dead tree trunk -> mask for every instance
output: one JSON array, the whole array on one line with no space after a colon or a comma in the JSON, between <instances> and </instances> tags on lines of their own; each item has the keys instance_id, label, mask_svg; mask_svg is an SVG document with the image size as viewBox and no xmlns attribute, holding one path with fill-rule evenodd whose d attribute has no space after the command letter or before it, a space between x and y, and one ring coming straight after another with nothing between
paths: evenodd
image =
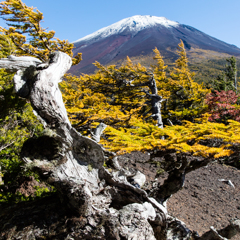
<instances>
[{"instance_id":1,"label":"dead tree trunk","mask_svg":"<svg viewBox=\"0 0 240 240\"><path fill-rule=\"evenodd\" d=\"M123 172L117 171L111 173L103 167L104 161L104 155L102 147L93 140L83 136L74 129L69 122L58 85L64 75L71 66L71 60L69 56L61 52L55 52L49 58L48 63L42 63L38 60L30 57L12 57L0 60L0 67L8 70L12 72L17 71L14 77L15 90L19 96L29 99L36 114L41 120L46 128L45 135L38 138L28 139L23 146L21 154L23 159L27 166L36 169L41 175L44 180L55 186L61 194L61 198L66 202L68 206L78 214L88 218L90 222L96 222L96 218L109 222L108 227L112 235L112 239L156 239L157 229L162 231L165 227L167 216L167 212L165 208L152 198L149 198L145 191L130 184ZM105 225L98 221L102 235L98 237L104 240L104 235L107 230ZM91 235L91 229L89 226L88 235Z\"/></svg>"},{"instance_id":2,"label":"dead tree trunk","mask_svg":"<svg viewBox=\"0 0 240 240\"><path fill-rule=\"evenodd\" d=\"M110 172L103 167L104 161L104 152L101 146L95 141L78 133L71 125L68 119L58 84L71 65L71 59L66 53L56 52L49 56L49 60L46 64L32 57L11 57L0 60L0 67L16 73L14 77L15 91L21 97L29 99L36 114L45 126L45 133L42 137L28 139L23 146L21 154L23 160L27 166L39 172L43 180L56 187L63 202L79 216L87 219L84 230L80 233L73 231L69 239L152 239L182 239L190 239L191 233L182 222L169 216L165 207L161 204L162 198L157 194L158 201L151 197L142 189L138 185L128 182L129 172L119 168ZM94 139L98 140L101 133L105 126L102 126L94 132ZM137 181L137 175L132 178ZM156 104L160 103L158 98ZM158 125L162 124L160 119Z\"/></svg>"},{"instance_id":3,"label":"dead tree trunk","mask_svg":"<svg viewBox=\"0 0 240 240\"><path fill-rule=\"evenodd\" d=\"M163 99L158 93L158 90L156 82L156 80L154 77L153 73L149 72L144 72L148 77L148 81L147 81L144 83L136 85L131 85L134 87L143 87L147 86L149 89L148 91L144 90L145 94L147 95L150 100L146 102L151 106L151 109L145 113L143 114L146 115L150 112L152 113L150 117L157 121L157 125L158 127L163 129L163 125L162 116L161 112L162 102L166 100L167 99Z\"/></svg>"},{"instance_id":4,"label":"dead tree trunk","mask_svg":"<svg viewBox=\"0 0 240 240\"><path fill-rule=\"evenodd\" d=\"M161 104L164 100L159 94L158 96L158 91L156 83L156 80L155 80L153 75L152 75L149 81L148 85L151 91L151 95L150 93L149 95L151 99L152 111L152 115L153 119L157 120L157 126L161 128L163 128L163 125L161 111Z\"/></svg>"}]
</instances>

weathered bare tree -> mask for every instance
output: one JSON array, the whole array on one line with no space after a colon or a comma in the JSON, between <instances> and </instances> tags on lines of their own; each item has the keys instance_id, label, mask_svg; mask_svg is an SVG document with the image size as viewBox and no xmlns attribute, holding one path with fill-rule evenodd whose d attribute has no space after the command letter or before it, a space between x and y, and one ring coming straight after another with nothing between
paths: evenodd
<instances>
[{"instance_id":1,"label":"weathered bare tree","mask_svg":"<svg viewBox=\"0 0 240 240\"><path fill-rule=\"evenodd\" d=\"M43 63L37 59L30 57L11 57L0 60L0 67L16 73L13 79L16 93L21 97L29 99L36 114L45 126L45 134L38 138L31 138L26 141L22 149L22 158L26 165L39 172L43 180L56 187L63 202L79 216L87 218L88 222L85 226L84 234L72 233L69 239L178 239L189 239L194 236L184 223L168 215L165 203L168 198L182 187L184 177L186 172L195 167L184 158L181 167L165 181L165 185L157 187L150 196L140 187L144 182L145 176L138 171L134 176L127 170L119 167L115 157L113 162L116 169L111 172L104 167L105 151L97 142L105 126L101 124L93 133L93 140L78 133L70 124L58 85L61 79L71 66L71 59L67 54L60 52L55 52L49 56L49 62ZM179 175L177 179L170 179L177 174ZM215 235L222 239L218 233L214 231ZM203 163L196 162L198 167ZM99 230L93 231L93 226Z\"/></svg>"}]
</instances>

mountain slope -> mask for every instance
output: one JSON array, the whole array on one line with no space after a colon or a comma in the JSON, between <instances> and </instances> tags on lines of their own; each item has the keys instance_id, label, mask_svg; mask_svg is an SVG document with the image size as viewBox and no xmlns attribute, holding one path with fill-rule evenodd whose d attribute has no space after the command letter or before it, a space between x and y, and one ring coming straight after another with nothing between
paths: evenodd
<instances>
[{"instance_id":1,"label":"mountain slope","mask_svg":"<svg viewBox=\"0 0 240 240\"><path fill-rule=\"evenodd\" d=\"M81 52L83 53L83 61L78 65L71 68L70 72L77 75L81 73L94 73L95 67L91 64L98 60L102 65L107 65L114 61L114 62L126 58L126 56L132 57L151 54L153 49L157 47L165 58L170 58L174 60L176 57L176 49L181 39L184 42L186 50L197 49L209 50L220 53L226 53L231 55L240 56L240 49L233 45L231 45L212 37L192 27L168 20L164 17L144 16L137 15L120 21L107 27L101 29L96 32L74 42L75 47L74 54Z\"/></svg>"}]
</instances>

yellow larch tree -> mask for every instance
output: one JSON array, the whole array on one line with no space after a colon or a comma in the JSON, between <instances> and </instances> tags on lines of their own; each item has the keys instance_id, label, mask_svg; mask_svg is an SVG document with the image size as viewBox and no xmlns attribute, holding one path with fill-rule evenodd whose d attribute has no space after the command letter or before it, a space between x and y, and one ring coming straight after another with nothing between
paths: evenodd
<instances>
[{"instance_id":1,"label":"yellow larch tree","mask_svg":"<svg viewBox=\"0 0 240 240\"><path fill-rule=\"evenodd\" d=\"M183 120L187 120L192 121L206 111L206 106L204 103L205 95L211 91L205 88L204 88L203 84L198 84L193 80L194 74L189 70L188 65L188 60L184 46L184 42L183 44L182 40L178 46L178 50L179 58L176 60L174 69L170 72L171 78L169 84L170 97L168 103L168 107L169 113L173 122L179 124Z\"/></svg>"},{"instance_id":2,"label":"yellow larch tree","mask_svg":"<svg viewBox=\"0 0 240 240\"><path fill-rule=\"evenodd\" d=\"M41 26L41 22L43 19L43 14L35 8L26 6L21 0L8 0L0 2L0 13L3 17L9 27L8 29L6 28L0 27L0 31L9 37L14 44L16 48L14 54L22 56L25 55L36 57L43 61L47 60L50 53L54 51L61 51L66 53L72 57L73 55L72 49L74 48L74 45L66 40L61 40L55 37L54 39L55 31L48 31ZM81 60L81 55L80 53L72 59L74 64L78 64Z\"/></svg>"}]
</instances>

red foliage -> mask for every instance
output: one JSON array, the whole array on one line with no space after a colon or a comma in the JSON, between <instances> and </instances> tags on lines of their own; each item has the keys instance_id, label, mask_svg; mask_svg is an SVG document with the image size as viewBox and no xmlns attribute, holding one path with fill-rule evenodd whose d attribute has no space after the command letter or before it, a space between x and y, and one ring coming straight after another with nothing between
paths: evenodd
<instances>
[{"instance_id":1,"label":"red foliage","mask_svg":"<svg viewBox=\"0 0 240 240\"><path fill-rule=\"evenodd\" d=\"M235 92L231 90L227 91L222 91L220 92L215 90L214 92L207 95L206 100L206 104L208 105L209 113L212 115L209 117L209 121L227 123L227 120L231 119L232 120L239 121L240 123L240 108L237 108L236 105L237 101L240 96L235 93Z\"/></svg>"}]
</instances>

